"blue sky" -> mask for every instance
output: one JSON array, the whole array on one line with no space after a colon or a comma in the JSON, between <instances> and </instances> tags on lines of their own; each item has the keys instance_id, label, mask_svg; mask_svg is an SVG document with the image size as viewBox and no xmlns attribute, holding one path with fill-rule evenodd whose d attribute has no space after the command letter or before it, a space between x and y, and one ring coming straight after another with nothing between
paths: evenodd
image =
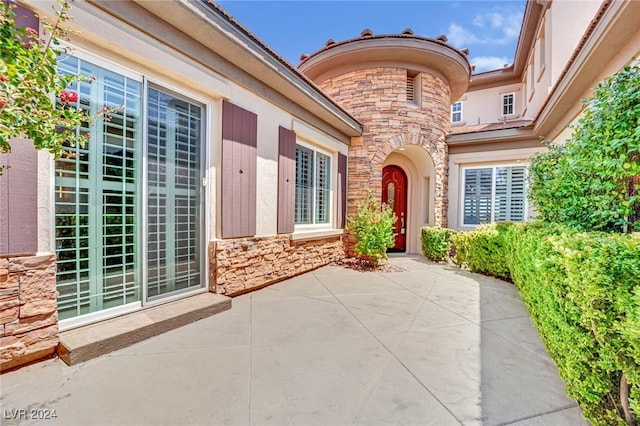
<instances>
[{"instance_id":1,"label":"blue sky","mask_svg":"<svg viewBox=\"0 0 640 426\"><path fill-rule=\"evenodd\" d=\"M272 48L295 66L299 64L299 55L321 49L329 38L339 41L360 36L362 29L369 28L376 34L399 33L410 27L415 34L434 38L444 33L448 37L449 43L459 48L470 48L470 62L476 65L476 72L500 68L505 64L512 64L525 6L525 0L478 1L269 1L222 0L217 2L230 14Z\"/></svg>"}]
</instances>

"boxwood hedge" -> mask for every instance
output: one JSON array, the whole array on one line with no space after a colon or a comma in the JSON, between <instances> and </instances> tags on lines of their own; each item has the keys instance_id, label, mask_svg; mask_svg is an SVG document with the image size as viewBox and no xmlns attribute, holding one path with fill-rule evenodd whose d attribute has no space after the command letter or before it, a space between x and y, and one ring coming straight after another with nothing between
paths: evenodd
<instances>
[{"instance_id":1,"label":"boxwood hedge","mask_svg":"<svg viewBox=\"0 0 640 426\"><path fill-rule=\"evenodd\" d=\"M452 238L456 253L456 262L474 271L512 280L518 288L549 353L556 363L561 376L567 384L567 393L579 402L586 418L596 425L626 424L624 404L628 404L627 413L640 420L640 234L615 234L596 232L583 232L540 222L522 224L503 224L484 226L474 231L457 233ZM620 385L623 375L628 383L629 397L620 397Z\"/></svg>"}]
</instances>

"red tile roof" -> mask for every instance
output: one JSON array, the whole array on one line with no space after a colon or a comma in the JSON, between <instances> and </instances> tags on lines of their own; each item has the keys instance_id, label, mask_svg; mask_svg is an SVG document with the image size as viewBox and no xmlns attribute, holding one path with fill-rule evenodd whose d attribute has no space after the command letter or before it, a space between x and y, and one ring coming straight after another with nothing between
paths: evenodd
<instances>
[{"instance_id":1,"label":"red tile roof","mask_svg":"<svg viewBox=\"0 0 640 426\"><path fill-rule=\"evenodd\" d=\"M498 130L518 128L525 127L533 123L533 120L527 119L519 119L521 120L499 121L501 122L486 123L474 125L456 126L452 126L450 134L452 135L472 133L490 131L494 130Z\"/></svg>"}]
</instances>

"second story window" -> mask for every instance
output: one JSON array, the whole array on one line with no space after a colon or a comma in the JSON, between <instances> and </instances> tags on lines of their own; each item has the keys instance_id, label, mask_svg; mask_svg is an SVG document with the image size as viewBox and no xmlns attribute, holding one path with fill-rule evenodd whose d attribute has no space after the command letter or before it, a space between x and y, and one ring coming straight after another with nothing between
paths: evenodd
<instances>
[{"instance_id":1,"label":"second story window","mask_svg":"<svg viewBox=\"0 0 640 426\"><path fill-rule=\"evenodd\" d=\"M452 105L451 110L451 122L454 123L458 123L462 122L462 102L456 102Z\"/></svg>"},{"instance_id":2,"label":"second story window","mask_svg":"<svg viewBox=\"0 0 640 426\"><path fill-rule=\"evenodd\" d=\"M510 94L506 94L502 95L502 114L503 116L512 115L514 114L515 94L511 93Z\"/></svg>"}]
</instances>

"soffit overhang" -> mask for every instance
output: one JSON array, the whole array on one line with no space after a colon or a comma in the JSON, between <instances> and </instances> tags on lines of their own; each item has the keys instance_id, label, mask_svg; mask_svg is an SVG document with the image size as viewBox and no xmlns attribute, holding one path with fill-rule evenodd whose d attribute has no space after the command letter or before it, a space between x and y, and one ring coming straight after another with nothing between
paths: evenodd
<instances>
[{"instance_id":1,"label":"soffit overhang","mask_svg":"<svg viewBox=\"0 0 640 426\"><path fill-rule=\"evenodd\" d=\"M605 1L602 6L597 16L569 62L561 74L556 84L540 110L534 121L536 134L553 140L566 126L567 117L573 118L579 114L583 106L582 100L599 81L603 72L613 62L623 47L632 41L638 35L638 17L640 17L640 1ZM626 61L630 62L634 59L630 57Z\"/></svg>"},{"instance_id":2,"label":"soffit overhang","mask_svg":"<svg viewBox=\"0 0 640 426\"><path fill-rule=\"evenodd\" d=\"M545 1L527 1L523 18L523 22L516 47L513 64L503 68L479 73L472 74L468 91L472 91L512 84L521 83L524 70L525 70L538 29L544 16L544 12L549 6L551 2Z\"/></svg>"},{"instance_id":3,"label":"soffit overhang","mask_svg":"<svg viewBox=\"0 0 640 426\"><path fill-rule=\"evenodd\" d=\"M446 138L446 142L449 146L482 144L495 141L516 141L528 139L538 139L533 130L533 125L528 125L530 126L502 129L483 131L450 135Z\"/></svg>"},{"instance_id":4,"label":"soffit overhang","mask_svg":"<svg viewBox=\"0 0 640 426\"><path fill-rule=\"evenodd\" d=\"M430 72L445 78L450 85L452 102L460 98L468 88L471 71L471 67L465 54L441 41L424 37L401 34L397 35L379 35L362 37L333 44L309 56L297 68L317 84L336 76L358 70L382 67L395 67L424 72Z\"/></svg>"},{"instance_id":5,"label":"soffit overhang","mask_svg":"<svg viewBox=\"0 0 640 426\"><path fill-rule=\"evenodd\" d=\"M198 1L181 0L166 2L135 0L138 5L203 45L235 66L247 73L324 121L348 137L354 137L362 135L362 125L353 117L327 96L311 81L299 72L291 65L228 15L217 6L206 0ZM118 8L109 6L110 1L94 1L96 5L106 10ZM130 22L134 26L140 26L139 22ZM126 21L126 16L117 16ZM161 40L161 34L154 34ZM260 91L252 90L260 96Z\"/></svg>"}]
</instances>

